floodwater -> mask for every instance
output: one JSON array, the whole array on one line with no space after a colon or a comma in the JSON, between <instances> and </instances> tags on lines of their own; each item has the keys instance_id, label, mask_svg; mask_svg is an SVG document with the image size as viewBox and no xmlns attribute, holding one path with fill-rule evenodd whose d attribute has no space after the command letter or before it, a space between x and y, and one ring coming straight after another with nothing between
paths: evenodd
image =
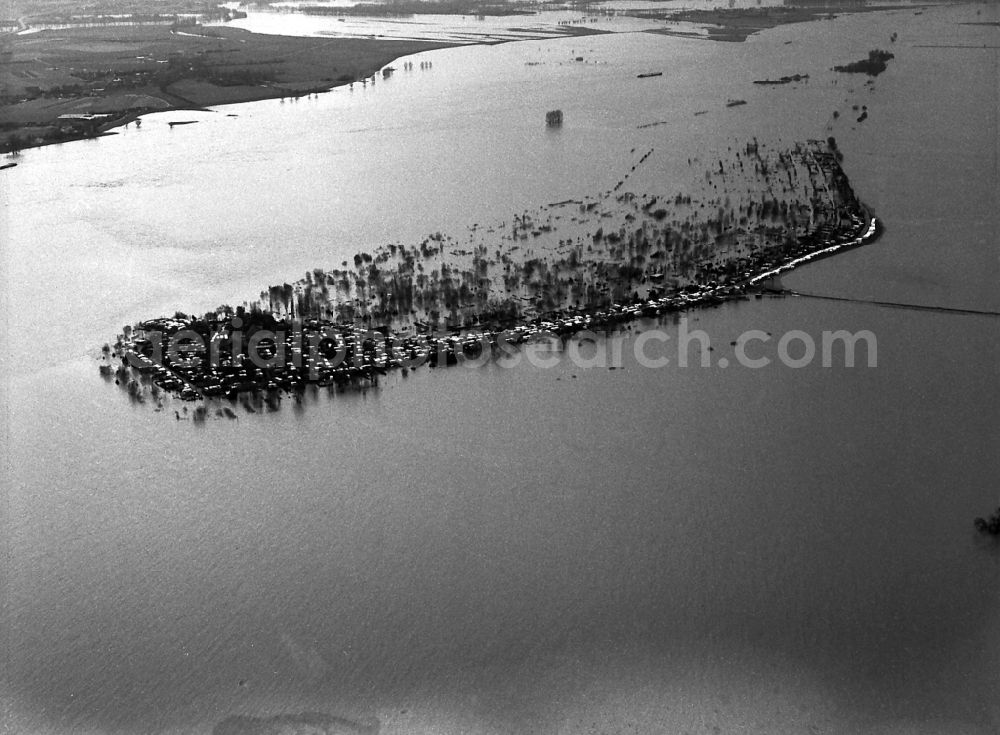
<instances>
[{"instance_id":1,"label":"floodwater","mask_svg":"<svg viewBox=\"0 0 1000 735\"><path fill-rule=\"evenodd\" d=\"M341 17L333 15L307 15L276 4L269 9L244 11L247 16L227 24L257 33L328 37L371 37L435 41L455 43L480 43L529 39L583 29L619 33L667 26L663 21L608 15L590 15L570 10L554 10L537 13L529 9L518 15L485 16L448 14L430 15L374 16L348 15Z\"/></svg>"},{"instance_id":2,"label":"floodwater","mask_svg":"<svg viewBox=\"0 0 1000 735\"><path fill-rule=\"evenodd\" d=\"M176 310L199 311L255 298L261 289L390 241L415 244L434 231L460 235L473 223L499 224L524 209L610 189L633 148L656 150L634 187L671 193L691 183L690 156L705 158L753 137L775 144L835 134L854 188L887 225L879 242L804 268L783 280L800 292L999 312L996 28L958 23L997 19L995 7L965 6L858 16L779 28L737 45L637 34L448 49L414 57L414 71L313 98L152 116L112 137L25 152L3 176L4 445L3 712L5 731L33 733L208 732L227 716L322 712L380 725L382 733L667 732L992 733L1000 722L1000 551L973 531L971 520L997 507L1000 454L998 318L788 297L731 304L660 326L671 340L646 342L647 353L670 356L668 367L645 369L635 359L637 325L623 337L619 368L520 363L392 375L367 392L308 395L303 405L193 424L174 401L162 412L134 403L96 373L100 346L125 324ZM780 365L777 338L798 329L820 344L823 332L841 329L877 336L877 367ZM890 42L896 57L873 83L828 71ZM680 330L702 330L712 341L708 367L678 367ZM774 335L751 350L773 362L761 370L740 367L731 342L750 329ZM762 88L751 80L808 72L808 83ZM563 109L563 129L545 131L544 111ZM855 124L851 105L867 105L869 119Z\"/></svg>"}]
</instances>

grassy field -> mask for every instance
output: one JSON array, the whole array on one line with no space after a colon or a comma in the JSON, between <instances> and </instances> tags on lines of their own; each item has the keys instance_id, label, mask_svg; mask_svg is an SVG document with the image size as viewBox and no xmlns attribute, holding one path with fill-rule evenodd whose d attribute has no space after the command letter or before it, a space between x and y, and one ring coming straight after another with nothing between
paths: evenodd
<instances>
[{"instance_id":1,"label":"grassy field","mask_svg":"<svg viewBox=\"0 0 1000 735\"><path fill-rule=\"evenodd\" d=\"M27 21L53 21L75 17L87 17L136 14L146 16L154 14L166 15L183 14L214 14L219 12L218 5L211 0L7 0L0 3L1 14L6 17L23 19Z\"/></svg>"},{"instance_id":2,"label":"grassy field","mask_svg":"<svg viewBox=\"0 0 1000 735\"><path fill-rule=\"evenodd\" d=\"M147 111L190 108L303 94L366 78L400 56L450 45L443 43L377 39L309 38L254 34L235 28L185 27L180 35L167 24L48 30L21 36L5 35L0 53L0 152L94 135ZM61 122L58 116L73 113L111 114L99 123Z\"/></svg>"}]
</instances>

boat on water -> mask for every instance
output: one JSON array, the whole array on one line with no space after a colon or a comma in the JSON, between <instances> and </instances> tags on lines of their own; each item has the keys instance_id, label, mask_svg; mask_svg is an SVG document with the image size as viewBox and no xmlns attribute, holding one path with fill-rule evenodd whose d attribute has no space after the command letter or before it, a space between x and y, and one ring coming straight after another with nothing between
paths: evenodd
<instances>
[{"instance_id":1,"label":"boat on water","mask_svg":"<svg viewBox=\"0 0 1000 735\"><path fill-rule=\"evenodd\" d=\"M647 73L641 73L637 75L638 79L662 76L662 72L649 72Z\"/></svg>"}]
</instances>

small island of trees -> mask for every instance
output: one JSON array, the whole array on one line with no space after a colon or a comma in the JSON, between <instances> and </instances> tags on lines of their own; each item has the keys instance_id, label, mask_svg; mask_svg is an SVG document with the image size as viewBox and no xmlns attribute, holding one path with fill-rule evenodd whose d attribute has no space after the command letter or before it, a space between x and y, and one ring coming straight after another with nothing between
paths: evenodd
<instances>
[{"instance_id":1,"label":"small island of trees","mask_svg":"<svg viewBox=\"0 0 1000 735\"><path fill-rule=\"evenodd\" d=\"M1000 536L1000 507L988 519L979 517L974 520L974 526L980 533L993 536Z\"/></svg>"},{"instance_id":2,"label":"small island of trees","mask_svg":"<svg viewBox=\"0 0 1000 735\"><path fill-rule=\"evenodd\" d=\"M884 50L874 49L869 52L868 58L863 60L833 67L833 71L847 73L864 73L870 76L876 76L883 72L887 69L887 62L895 57L892 53Z\"/></svg>"}]
</instances>

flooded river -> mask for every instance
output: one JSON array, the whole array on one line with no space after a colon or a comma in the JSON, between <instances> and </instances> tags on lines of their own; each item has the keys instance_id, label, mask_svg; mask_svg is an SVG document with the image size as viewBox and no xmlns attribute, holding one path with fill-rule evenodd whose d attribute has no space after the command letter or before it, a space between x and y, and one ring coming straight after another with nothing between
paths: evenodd
<instances>
[{"instance_id":1,"label":"flooded river","mask_svg":"<svg viewBox=\"0 0 1000 735\"><path fill-rule=\"evenodd\" d=\"M261 289L385 244L503 223L525 209L610 189L633 148L657 151L633 187L675 192L690 175L688 162L755 137L772 145L836 135L853 188L887 225L880 241L787 275L785 286L811 293L998 312L997 28L960 23L996 19L995 5L865 14L774 29L737 45L638 33L455 48L412 57L415 70L316 97L151 116L111 137L28 151L2 177L3 281L4 570L2 715L6 731L24 733L207 733L227 717L325 712L396 733L661 732L992 733L1000 722L1000 553L971 527L1000 502L1000 320L987 315L958 315L791 297L740 302L686 315L711 341L710 366L644 368L634 354L644 321L625 334L618 369L580 367L563 355L552 368L488 366L389 375L376 390L307 397L302 405L194 425L175 401L158 413L98 377L95 358L123 324L179 310L196 312L256 298ZM777 358L777 338L796 329L820 342L822 332L843 329L877 336L877 367L786 367ZM891 43L896 57L873 83L829 70ZM750 329L774 335L755 349L773 363L759 370L738 366L731 343ZM763 87L752 80L809 73L805 84ZM646 345L669 356L682 325L666 321L667 342ZM563 129L545 131L544 111L563 109ZM868 107L868 120L855 124L854 103Z\"/></svg>"}]
</instances>

